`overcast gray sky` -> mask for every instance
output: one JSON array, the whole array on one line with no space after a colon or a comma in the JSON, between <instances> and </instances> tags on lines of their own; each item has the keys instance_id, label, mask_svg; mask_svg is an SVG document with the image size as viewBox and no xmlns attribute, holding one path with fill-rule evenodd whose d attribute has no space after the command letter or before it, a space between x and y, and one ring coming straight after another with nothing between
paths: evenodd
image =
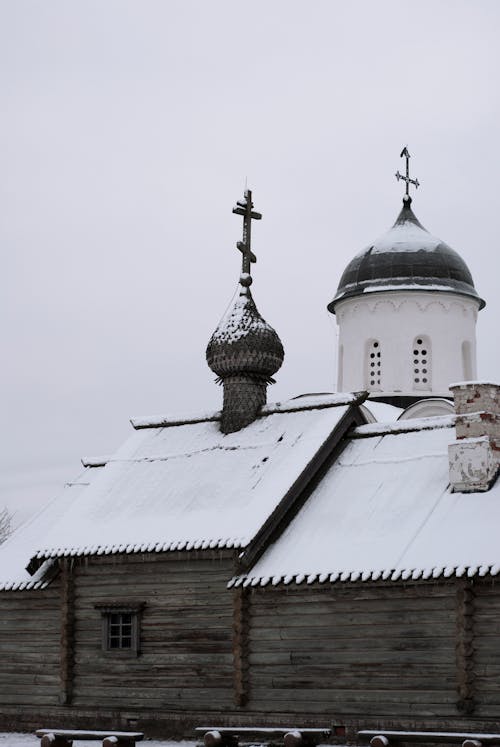
<instances>
[{"instance_id":1,"label":"overcast gray sky","mask_svg":"<svg viewBox=\"0 0 500 747\"><path fill-rule=\"evenodd\" d=\"M260 310L282 337L287 357L269 399L334 389L335 321L325 310L347 261L392 224L399 210L402 188L394 178L403 144L410 148L412 170L422 184L412 205L421 222L462 254L487 305L478 323L479 377L500 380L498 261L500 78L500 3L496 0L255 0L251 3L226 0L0 0L0 249L2 256L0 315L3 353L0 506L8 505L20 521L78 471L80 457L111 453L130 432L129 416L218 408L222 394L204 360L205 344L232 296L239 273L241 220L230 213L247 180L263 219L254 229L254 296Z\"/></svg>"}]
</instances>

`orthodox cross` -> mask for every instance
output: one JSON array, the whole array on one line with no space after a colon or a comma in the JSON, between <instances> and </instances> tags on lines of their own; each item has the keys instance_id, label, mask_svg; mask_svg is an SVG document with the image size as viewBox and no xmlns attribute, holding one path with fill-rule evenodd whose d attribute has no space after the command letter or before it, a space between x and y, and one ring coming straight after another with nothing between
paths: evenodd
<instances>
[{"instance_id":1,"label":"orthodox cross","mask_svg":"<svg viewBox=\"0 0 500 747\"><path fill-rule=\"evenodd\" d=\"M406 175L404 176L397 171L395 175L398 181L401 179L406 182L406 196L409 197L409 185L412 184L417 188L419 187L418 179L411 179L409 175L409 163L410 155L406 146L405 146L400 155L400 157L405 157L406 161Z\"/></svg>"},{"instance_id":2,"label":"orthodox cross","mask_svg":"<svg viewBox=\"0 0 500 747\"><path fill-rule=\"evenodd\" d=\"M247 189L244 194L244 201L238 201L232 212L243 216L243 241L237 241L237 247L242 253L242 275L246 280L250 273L251 263L257 262L256 257L251 250L251 223L252 219L257 220L261 220L262 214L253 211L252 192Z\"/></svg>"}]
</instances>

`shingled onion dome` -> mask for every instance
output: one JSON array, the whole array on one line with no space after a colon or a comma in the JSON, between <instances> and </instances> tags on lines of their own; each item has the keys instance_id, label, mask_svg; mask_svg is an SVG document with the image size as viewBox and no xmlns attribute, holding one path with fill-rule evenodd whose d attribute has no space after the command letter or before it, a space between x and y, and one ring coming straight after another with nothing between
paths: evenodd
<instances>
[{"instance_id":1,"label":"shingled onion dome","mask_svg":"<svg viewBox=\"0 0 500 747\"><path fill-rule=\"evenodd\" d=\"M257 309L250 290L252 279L248 271L250 262L256 260L250 250L249 241L249 231L244 222L244 241L237 244L243 254L243 268L236 296L214 332L207 346L206 355L207 362L212 371L217 374L219 382L223 384L223 405L221 419L221 432L228 433L238 431L255 420L261 407L267 402L267 385L274 382L272 377L281 366L284 358L284 350L280 339L276 332L262 317ZM260 214L251 213L251 191L246 191L245 196L247 202L237 204L243 211L233 210L248 217L248 222Z\"/></svg>"}]
</instances>

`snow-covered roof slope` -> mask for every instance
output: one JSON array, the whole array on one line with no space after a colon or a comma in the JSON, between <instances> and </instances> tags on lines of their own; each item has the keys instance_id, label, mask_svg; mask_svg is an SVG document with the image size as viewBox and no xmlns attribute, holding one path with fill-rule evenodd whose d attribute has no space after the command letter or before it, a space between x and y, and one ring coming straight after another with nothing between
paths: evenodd
<instances>
[{"instance_id":1,"label":"snow-covered roof slope","mask_svg":"<svg viewBox=\"0 0 500 747\"><path fill-rule=\"evenodd\" d=\"M108 553L154 551L224 547L246 547L284 498L326 440L348 413L350 404L357 397L349 395L271 406L252 424L238 432L223 435L216 420L199 421L195 419L176 425L165 425L168 419L149 419L150 427L145 427L145 419L137 419L138 426L124 446L101 467L91 469L99 473L86 489L80 500L60 500L53 505L50 522L43 513L36 521L29 548L24 541L21 548L25 566L31 559L30 570L34 570L47 558ZM3 561L0 547L0 566Z\"/></svg>"},{"instance_id":2,"label":"snow-covered roof slope","mask_svg":"<svg viewBox=\"0 0 500 747\"><path fill-rule=\"evenodd\" d=\"M446 417L393 423L385 427L374 424L359 427L345 449L277 541L267 549L247 575L234 578L230 584L260 585L309 581L321 581L414 578L456 574L497 573L500 569L500 546L498 542L498 527L500 523L500 482L488 492L479 494L451 493L449 489L448 460L448 444L456 438L452 418Z\"/></svg>"},{"instance_id":3,"label":"snow-covered roof slope","mask_svg":"<svg viewBox=\"0 0 500 747\"><path fill-rule=\"evenodd\" d=\"M50 579L49 569L51 561L44 562L32 576L25 568L33 553L50 533L54 525L58 524L66 513L72 510L84 499L84 495L101 470L97 468L87 468L81 472L75 480L65 486L61 494L17 529L0 547L0 590L13 590L33 588L44 588Z\"/></svg>"}]
</instances>

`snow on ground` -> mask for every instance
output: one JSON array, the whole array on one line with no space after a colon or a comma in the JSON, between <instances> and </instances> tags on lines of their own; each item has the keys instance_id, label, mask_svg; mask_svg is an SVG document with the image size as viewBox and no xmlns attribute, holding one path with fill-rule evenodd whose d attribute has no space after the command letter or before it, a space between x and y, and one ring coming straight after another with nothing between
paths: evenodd
<instances>
[{"instance_id":1,"label":"snow on ground","mask_svg":"<svg viewBox=\"0 0 500 747\"><path fill-rule=\"evenodd\" d=\"M39 747L40 741L37 737L32 734L16 733L0 733L0 747ZM149 747L194 747L199 743L188 741L177 742L166 740L152 740L146 739L136 744L139 745L143 744ZM84 747L84 745L100 745L101 741L92 742L77 740L73 742L74 747Z\"/></svg>"}]
</instances>

